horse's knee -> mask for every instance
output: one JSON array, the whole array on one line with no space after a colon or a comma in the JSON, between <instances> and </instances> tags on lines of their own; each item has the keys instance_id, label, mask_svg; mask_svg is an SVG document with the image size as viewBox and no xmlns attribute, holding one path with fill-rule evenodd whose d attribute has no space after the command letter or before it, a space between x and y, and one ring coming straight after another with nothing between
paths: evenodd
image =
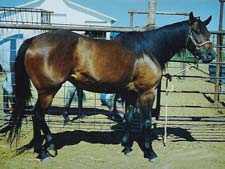
<instances>
[{"instance_id":1,"label":"horse's knee","mask_svg":"<svg viewBox=\"0 0 225 169\"><path fill-rule=\"evenodd\" d=\"M151 130L152 126L152 121L150 119L146 119L148 120L145 120L144 125L144 129L147 130Z\"/></svg>"},{"instance_id":2,"label":"horse's knee","mask_svg":"<svg viewBox=\"0 0 225 169\"><path fill-rule=\"evenodd\" d=\"M132 124L133 118L133 111L129 111L127 112L126 112L124 117L126 122L130 124L131 122Z\"/></svg>"}]
</instances>

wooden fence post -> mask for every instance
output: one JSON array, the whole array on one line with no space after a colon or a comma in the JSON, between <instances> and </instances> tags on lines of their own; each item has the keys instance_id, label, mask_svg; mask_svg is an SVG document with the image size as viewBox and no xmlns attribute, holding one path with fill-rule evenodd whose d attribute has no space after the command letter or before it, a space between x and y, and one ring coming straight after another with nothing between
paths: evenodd
<instances>
[{"instance_id":1,"label":"wooden fence post","mask_svg":"<svg viewBox=\"0 0 225 169\"><path fill-rule=\"evenodd\" d=\"M219 102L219 96L220 80L220 71L221 65L220 63L216 65L216 80L215 87L214 102L217 103ZM219 27L219 31L222 31L223 27L222 22L223 24L223 12L224 4L224 0L219 0L220 2L220 12ZM217 48L217 55L216 62L222 62L222 48ZM217 46L222 46L223 41L222 38L222 34L218 34L217 37Z\"/></svg>"}]
</instances>

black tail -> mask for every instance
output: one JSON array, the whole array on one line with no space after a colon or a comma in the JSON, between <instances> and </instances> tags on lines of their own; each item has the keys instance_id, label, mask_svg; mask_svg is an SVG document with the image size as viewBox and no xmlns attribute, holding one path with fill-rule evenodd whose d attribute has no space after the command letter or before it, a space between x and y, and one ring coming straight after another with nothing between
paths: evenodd
<instances>
[{"instance_id":1,"label":"black tail","mask_svg":"<svg viewBox=\"0 0 225 169\"><path fill-rule=\"evenodd\" d=\"M30 81L26 71L24 61L26 52L30 45L32 41L32 39L28 39L23 42L17 54L17 56L14 67L15 77L15 84L14 88L15 98L15 103L11 118L9 123L10 129L8 137L8 141L11 145L15 139L18 140L20 134L20 130L22 125L22 120L25 110L26 105L30 100L32 96L30 86Z\"/></svg>"}]
</instances>

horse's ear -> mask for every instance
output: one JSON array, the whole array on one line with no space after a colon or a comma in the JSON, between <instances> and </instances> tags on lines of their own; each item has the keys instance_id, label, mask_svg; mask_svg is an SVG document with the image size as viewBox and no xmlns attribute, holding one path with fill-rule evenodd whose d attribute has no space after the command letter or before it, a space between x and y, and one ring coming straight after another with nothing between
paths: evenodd
<instances>
[{"instance_id":1,"label":"horse's ear","mask_svg":"<svg viewBox=\"0 0 225 169\"><path fill-rule=\"evenodd\" d=\"M193 12L190 12L189 15L189 23L192 24L196 21L196 19L193 14Z\"/></svg>"},{"instance_id":2,"label":"horse's ear","mask_svg":"<svg viewBox=\"0 0 225 169\"><path fill-rule=\"evenodd\" d=\"M206 25L208 25L210 22L212 18L212 16L208 17L205 21L202 22Z\"/></svg>"}]
</instances>

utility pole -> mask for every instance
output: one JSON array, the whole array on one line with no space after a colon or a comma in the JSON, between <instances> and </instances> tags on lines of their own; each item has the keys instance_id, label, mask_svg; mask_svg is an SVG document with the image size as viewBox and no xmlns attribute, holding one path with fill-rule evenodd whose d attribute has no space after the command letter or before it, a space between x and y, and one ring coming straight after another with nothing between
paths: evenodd
<instances>
[{"instance_id":1,"label":"utility pole","mask_svg":"<svg viewBox=\"0 0 225 169\"><path fill-rule=\"evenodd\" d=\"M134 11L131 11L130 14L130 27L133 27L134 14Z\"/></svg>"},{"instance_id":2,"label":"utility pole","mask_svg":"<svg viewBox=\"0 0 225 169\"><path fill-rule=\"evenodd\" d=\"M150 29L154 29L155 27L155 22L156 8L156 1L158 0L149 0L148 5L148 12L147 27Z\"/></svg>"}]
</instances>

